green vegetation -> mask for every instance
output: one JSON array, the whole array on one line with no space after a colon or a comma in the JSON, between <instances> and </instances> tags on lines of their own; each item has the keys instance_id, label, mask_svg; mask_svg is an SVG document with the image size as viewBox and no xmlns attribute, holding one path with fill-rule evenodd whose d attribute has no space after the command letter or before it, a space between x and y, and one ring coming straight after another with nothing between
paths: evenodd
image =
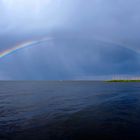
<instances>
[{"instance_id":1,"label":"green vegetation","mask_svg":"<svg viewBox=\"0 0 140 140\"><path fill-rule=\"evenodd\" d=\"M109 80L106 82L140 82L140 80Z\"/></svg>"}]
</instances>

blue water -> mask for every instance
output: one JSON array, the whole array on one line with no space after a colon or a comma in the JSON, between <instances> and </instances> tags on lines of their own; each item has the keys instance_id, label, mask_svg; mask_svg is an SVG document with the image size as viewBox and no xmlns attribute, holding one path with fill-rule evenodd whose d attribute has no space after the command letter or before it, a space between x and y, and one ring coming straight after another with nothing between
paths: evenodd
<instances>
[{"instance_id":1,"label":"blue water","mask_svg":"<svg viewBox=\"0 0 140 140\"><path fill-rule=\"evenodd\" d=\"M76 82L69 81L65 82L57 81L48 82L44 81L36 82L28 81L20 82L2 82L1 80L0 85L0 140L67 140L89 140L104 139L119 140L140 139L140 83L117 83L95 82L86 81Z\"/></svg>"}]
</instances>

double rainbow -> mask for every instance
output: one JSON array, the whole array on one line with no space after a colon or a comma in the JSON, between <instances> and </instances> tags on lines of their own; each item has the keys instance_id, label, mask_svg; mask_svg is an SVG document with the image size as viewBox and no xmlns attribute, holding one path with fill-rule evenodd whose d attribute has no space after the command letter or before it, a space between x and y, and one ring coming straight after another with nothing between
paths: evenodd
<instances>
[{"instance_id":1,"label":"double rainbow","mask_svg":"<svg viewBox=\"0 0 140 140\"><path fill-rule=\"evenodd\" d=\"M0 58L2 58L6 56L19 50L20 49L21 49L31 46L40 44L49 40L51 40L51 38L41 38L43 39L35 40L27 41L12 47L9 49L3 50L5 51L0 52Z\"/></svg>"}]
</instances>

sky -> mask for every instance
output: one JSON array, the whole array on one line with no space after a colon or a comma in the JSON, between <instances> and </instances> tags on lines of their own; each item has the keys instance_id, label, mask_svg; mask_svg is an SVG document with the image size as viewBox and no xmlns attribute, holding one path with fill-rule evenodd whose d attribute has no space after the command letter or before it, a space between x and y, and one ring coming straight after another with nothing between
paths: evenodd
<instances>
[{"instance_id":1,"label":"sky","mask_svg":"<svg viewBox=\"0 0 140 140\"><path fill-rule=\"evenodd\" d=\"M107 79L111 78L115 75L128 76L132 77L140 75L140 27L139 29L140 21L140 1L138 0L87 0L19 0L0 0L0 80L90 80Z\"/></svg>"}]
</instances>

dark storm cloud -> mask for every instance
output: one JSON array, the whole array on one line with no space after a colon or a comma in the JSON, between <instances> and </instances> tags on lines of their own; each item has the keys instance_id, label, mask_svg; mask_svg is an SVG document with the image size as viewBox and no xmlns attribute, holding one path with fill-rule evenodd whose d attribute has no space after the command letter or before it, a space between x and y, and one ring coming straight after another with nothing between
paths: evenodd
<instances>
[{"instance_id":1,"label":"dark storm cloud","mask_svg":"<svg viewBox=\"0 0 140 140\"><path fill-rule=\"evenodd\" d=\"M26 40L33 40L44 36L53 37L54 41L47 42L36 47L31 47L3 58L0 63L0 79L16 79L72 79L84 77L85 78L107 75L111 75L116 73L123 74L130 74L134 75L139 73L140 64L139 63L140 27L139 29L140 21L140 0L119 0L115 1L109 0L69 0L49 0L48 2L44 0L31 0L27 2L24 0L19 1L15 0L1 0L0 5L0 50L8 48Z\"/></svg>"},{"instance_id":2,"label":"dark storm cloud","mask_svg":"<svg viewBox=\"0 0 140 140\"><path fill-rule=\"evenodd\" d=\"M91 79L90 77L94 78L98 76L109 75L113 75L117 73L124 74L139 74L139 56L137 53L125 48L107 43L103 42L99 42L95 40L67 39L62 39L58 38L60 39L53 40L53 44L51 41L43 44L40 46L32 47L24 50L19 53L16 53L10 56L10 55L2 59L1 64L2 68L7 71L7 75L12 75L12 78L17 79L21 79L25 80L29 79L34 80L38 79L42 80L48 79L52 80L57 79L57 80L62 79L83 79L80 77L84 77L84 79ZM10 71L7 70L11 67ZM28 51L30 52L28 55Z\"/></svg>"}]
</instances>

